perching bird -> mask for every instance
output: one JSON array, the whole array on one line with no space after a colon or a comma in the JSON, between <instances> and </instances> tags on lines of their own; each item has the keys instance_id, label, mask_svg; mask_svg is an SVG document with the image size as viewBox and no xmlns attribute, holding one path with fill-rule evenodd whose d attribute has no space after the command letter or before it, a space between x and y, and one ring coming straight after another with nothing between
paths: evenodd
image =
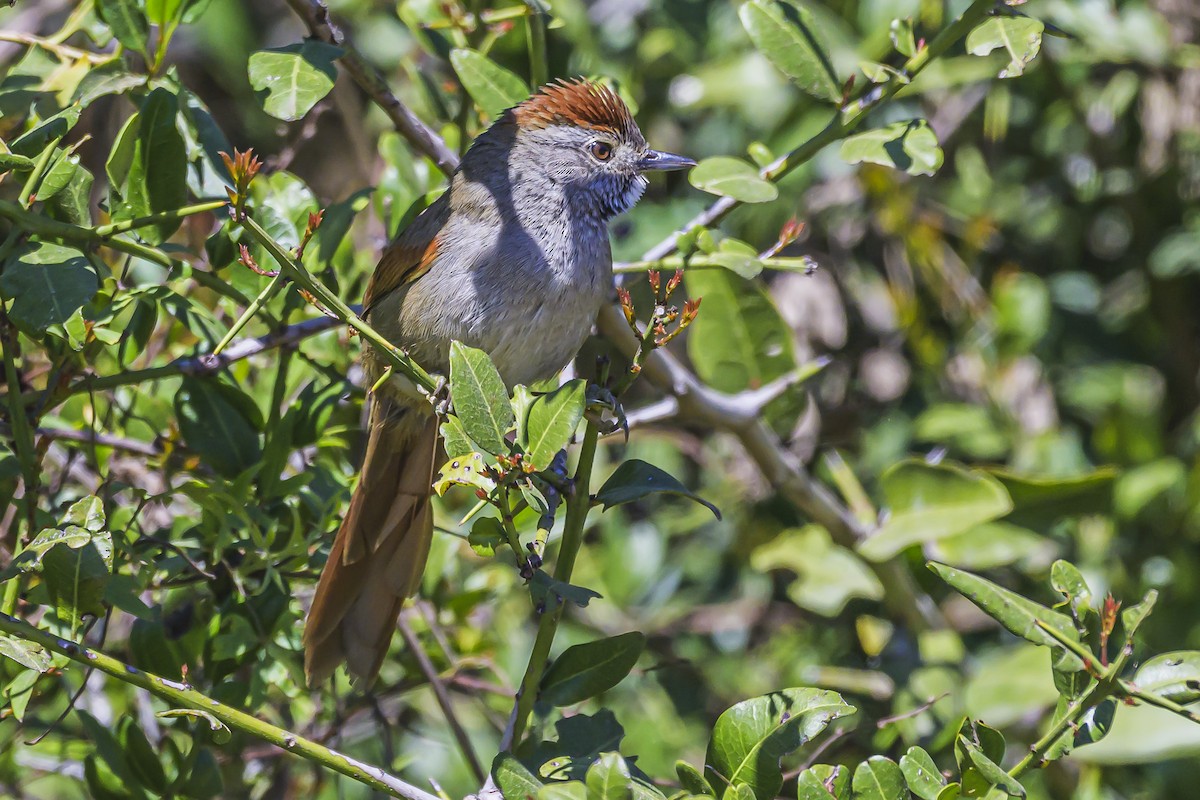
<instances>
[{"instance_id":1,"label":"perching bird","mask_svg":"<svg viewBox=\"0 0 1200 800\"><path fill-rule=\"evenodd\" d=\"M635 204L647 186L646 171L694 167L691 159L650 149L622 99L603 85L582 80L552 83L499 117L470 147L446 190L384 252L366 291L364 314L371 325L428 369L446 372L452 340L488 351L508 387L551 377L573 358L589 333L598 310L612 292L612 259L606 223ZM325 679L344 661L352 675L368 683L375 678L388 647L402 603L418 589L432 537L431 486L439 452L436 418L428 401L386 387L371 398L368 442L360 479L323 570L304 631L305 669L310 686ZM367 349L363 355L366 374L373 384L386 368L377 352Z\"/></svg>"}]
</instances>

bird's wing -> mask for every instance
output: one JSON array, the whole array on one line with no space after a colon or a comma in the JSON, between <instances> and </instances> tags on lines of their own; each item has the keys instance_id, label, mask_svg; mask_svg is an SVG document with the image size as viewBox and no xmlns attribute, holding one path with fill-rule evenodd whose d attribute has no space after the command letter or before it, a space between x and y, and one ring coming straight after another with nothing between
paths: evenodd
<instances>
[{"instance_id":1,"label":"bird's wing","mask_svg":"<svg viewBox=\"0 0 1200 800\"><path fill-rule=\"evenodd\" d=\"M449 216L448 191L427 208L384 250L368 285L364 299L364 316L377 301L399 287L417 280L430 270L438 254L438 235Z\"/></svg>"}]
</instances>

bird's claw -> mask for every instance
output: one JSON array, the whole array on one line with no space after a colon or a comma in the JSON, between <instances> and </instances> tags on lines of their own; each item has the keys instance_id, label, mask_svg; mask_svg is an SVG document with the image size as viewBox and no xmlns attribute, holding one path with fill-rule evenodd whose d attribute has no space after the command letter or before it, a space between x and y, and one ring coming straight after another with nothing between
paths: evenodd
<instances>
[{"instance_id":1,"label":"bird's claw","mask_svg":"<svg viewBox=\"0 0 1200 800\"><path fill-rule=\"evenodd\" d=\"M623 407L609 387L592 385L588 389L588 410L599 416L597 421L601 434L608 435L620 430L624 431L626 442L629 437L629 425Z\"/></svg>"}]
</instances>

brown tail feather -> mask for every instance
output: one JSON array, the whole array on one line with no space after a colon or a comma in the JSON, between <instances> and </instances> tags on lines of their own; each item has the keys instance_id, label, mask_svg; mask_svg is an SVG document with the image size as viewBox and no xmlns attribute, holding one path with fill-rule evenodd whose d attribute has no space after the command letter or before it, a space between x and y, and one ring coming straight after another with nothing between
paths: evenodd
<instances>
[{"instance_id":1,"label":"brown tail feather","mask_svg":"<svg viewBox=\"0 0 1200 800\"><path fill-rule=\"evenodd\" d=\"M397 413L387 401L376 400L372 406L367 448L361 476L319 581L303 636L306 678L311 686L328 678L343 661L354 677L368 684L375 678L388 647L402 603L418 589L432 537L431 486L437 446L436 418L417 409Z\"/></svg>"}]
</instances>

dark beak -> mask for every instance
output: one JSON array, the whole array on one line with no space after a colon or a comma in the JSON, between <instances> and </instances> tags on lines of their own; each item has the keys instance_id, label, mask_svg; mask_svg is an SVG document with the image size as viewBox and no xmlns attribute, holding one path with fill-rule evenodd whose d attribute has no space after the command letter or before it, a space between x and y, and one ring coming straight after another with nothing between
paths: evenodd
<instances>
[{"instance_id":1,"label":"dark beak","mask_svg":"<svg viewBox=\"0 0 1200 800\"><path fill-rule=\"evenodd\" d=\"M638 170L643 171L662 171L686 169L696 166L697 162L690 158L675 154L648 149L638 163Z\"/></svg>"}]
</instances>

